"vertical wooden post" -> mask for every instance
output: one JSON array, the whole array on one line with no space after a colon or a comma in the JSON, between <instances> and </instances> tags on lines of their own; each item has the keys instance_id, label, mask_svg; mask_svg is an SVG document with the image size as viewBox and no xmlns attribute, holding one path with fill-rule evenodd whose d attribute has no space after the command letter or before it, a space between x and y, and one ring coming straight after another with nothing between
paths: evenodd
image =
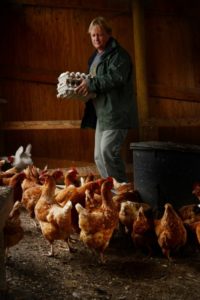
<instances>
[{"instance_id":1,"label":"vertical wooden post","mask_svg":"<svg viewBox=\"0 0 200 300\"><path fill-rule=\"evenodd\" d=\"M143 1L139 0L132 0L132 7L133 25L134 43L135 59L136 81L137 97L138 109L139 119L139 123L140 129L139 127L140 140L144 140L149 139L149 134L148 127L144 126L144 122L148 119L149 115L148 98L147 84L146 67L146 57L145 52L146 48L145 41L144 18L144 14Z\"/></svg>"}]
</instances>

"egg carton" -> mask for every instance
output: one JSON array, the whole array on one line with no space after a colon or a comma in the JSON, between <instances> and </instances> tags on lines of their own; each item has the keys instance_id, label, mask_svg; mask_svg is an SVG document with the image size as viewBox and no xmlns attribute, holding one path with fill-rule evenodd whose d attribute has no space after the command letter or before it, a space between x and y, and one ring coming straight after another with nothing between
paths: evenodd
<instances>
[{"instance_id":1,"label":"egg carton","mask_svg":"<svg viewBox=\"0 0 200 300\"><path fill-rule=\"evenodd\" d=\"M91 75L89 74L77 72L72 72L66 71L68 72L61 73L59 77L58 76L57 93L57 98L66 99L79 99L84 101L88 101L87 100L95 97L96 96L94 93L90 93L86 96L79 95L75 90L81 82L83 79L87 79L91 78Z\"/></svg>"}]
</instances>

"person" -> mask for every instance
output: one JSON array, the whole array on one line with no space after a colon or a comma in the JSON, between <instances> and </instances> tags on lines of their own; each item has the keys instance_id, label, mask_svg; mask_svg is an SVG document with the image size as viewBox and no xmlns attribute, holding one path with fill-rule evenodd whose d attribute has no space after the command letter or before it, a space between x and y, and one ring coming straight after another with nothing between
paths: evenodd
<instances>
[{"instance_id":1,"label":"person","mask_svg":"<svg viewBox=\"0 0 200 300\"><path fill-rule=\"evenodd\" d=\"M129 54L118 42L112 35L112 30L105 19L101 16L92 20L89 26L88 32L90 36L92 44L95 50L88 63L88 71L91 76L83 80L76 89L76 93L86 96L92 93L95 97L87 101L81 125L82 128L96 128L95 133L95 140L94 159L98 170L102 178L110 176L119 182L127 182L127 178L125 164L121 156L122 145L126 138L129 128L137 127L137 109L134 88L134 74L133 65Z\"/></svg>"}]
</instances>

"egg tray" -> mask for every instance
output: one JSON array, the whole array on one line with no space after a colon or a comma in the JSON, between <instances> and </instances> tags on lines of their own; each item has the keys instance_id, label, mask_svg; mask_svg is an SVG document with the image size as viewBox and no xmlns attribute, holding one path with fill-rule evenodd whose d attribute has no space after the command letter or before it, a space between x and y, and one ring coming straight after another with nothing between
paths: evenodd
<instances>
[{"instance_id":1,"label":"egg tray","mask_svg":"<svg viewBox=\"0 0 200 300\"><path fill-rule=\"evenodd\" d=\"M66 71L68 72L61 73L59 77L58 76L57 93L57 98L66 99L76 99L84 101L88 101L87 100L95 97L95 95L94 93L90 93L86 96L79 95L75 90L81 82L83 79L87 79L91 78L91 75L89 74L77 72L72 72Z\"/></svg>"}]
</instances>

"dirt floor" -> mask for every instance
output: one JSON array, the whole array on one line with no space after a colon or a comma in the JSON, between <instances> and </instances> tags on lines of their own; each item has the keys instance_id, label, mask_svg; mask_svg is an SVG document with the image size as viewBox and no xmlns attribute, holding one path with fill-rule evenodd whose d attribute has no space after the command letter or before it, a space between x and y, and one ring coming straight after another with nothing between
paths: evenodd
<instances>
[{"instance_id":1,"label":"dirt floor","mask_svg":"<svg viewBox=\"0 0 200 300\"><path fill-rule=\"evenodd\" d=\"M200 299L200 294L199 290L200 284L200 254L191 251L187 251L170 263L162 255L147 259L145 255L140 252L135 251L131 242L128 238L116 235L106 252L107 263L103 265L99 264L97 258L79 241L74 245L78 251L72 254L67 251L64 243L57 241L55 244L56 257L52 258L45 256L49 249L49 247L40 232L34 225L24 210L21 218L25 233L23 240L10 251L11 255L6 265L6 273L9 292L5 299L25 300L78 299L85 300L94 299L131 300L145 300L149 299L156 300L195 300Z\"/></svg>"}]
</instances>

